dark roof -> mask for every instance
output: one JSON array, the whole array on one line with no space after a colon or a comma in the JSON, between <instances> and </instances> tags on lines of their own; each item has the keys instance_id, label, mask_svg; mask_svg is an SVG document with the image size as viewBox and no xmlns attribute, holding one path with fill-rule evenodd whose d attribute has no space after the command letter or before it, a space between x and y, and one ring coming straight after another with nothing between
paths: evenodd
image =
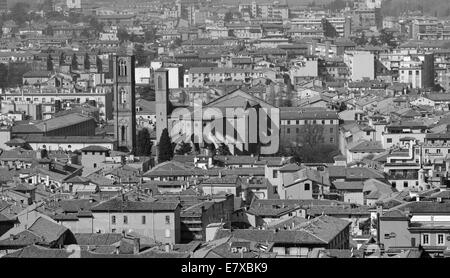
<instances>
[{"instance_id":1,"label":"dark roof","mask_svg":"<svg viewBox=\"0 0 450 278\"><path fill-rule=\"evenodd\" d=\"M332 183L337 190L357 190L362 192L364 187L364 185L362 181L349 181L351 182L345 181L336 181Z\"/></svg>"},{"instance_id":2,"label":"dark roof","mask_svg":"<svg viewBox=\"0 0 450 278\"><path fill-rule=\"evenodd\" d=\"M42 217L39 217L29 228L28 230L33 233L40 236L45 242L50 243L55 241L59 239L68 229L62 225L58 224L47 219Z\"/></svg>"},{"instance_id":3,"label":"dark roof","mask_svg":"<svg viewBox=\"0 0 450 278\"><path fill-rule=\"evenodd\" d=\"M129 212L143 212L143 211L147 212L160 211L175 211L178 207L180 205L179 202L171 201L167 201L161 202L163 201L147 202L135 201L123 200L120 196L119 198L115 198L101 203L91 208L91 212L120 212L124 211Z\"/></svg>"},{"instance_id":4,"label":"dark roof","mask_svg":"<svg viewBox=\"0 0 450 278\"><path fill-rule=\"evenodd\" d=\"M97 246L102 245L111 245L115 243L120 242L123 236L122 234L118 233L104 233L100 234L92 233L77 233L79 234L74 234L75 236L76 241L78 245L93 245Z\"/></svg>"},{"instance_id":5,"label":"dark roof","mask_svg":"<svg viewBox=\"0 0 450 278\"><path fill-rule=\"evenodd\" d=\"M240 229L231 231L227 230L219 230L214 238L216 239L231 235L236 238L244 239L259 242L272 242L276 244L294 244L317 245L325 245L332 241L338 234L348 227L351 223L348 221L333 217L322 215L311 220L300 224L292 230L280 230L270 229L266 230L248 229Z\"/></svg>"},{"instance_id":6,"label":"dark roof","mask_svg":"<svg viewBox=\"0 0 450 278\"><path fill-rule=\"evenodd\" d=\"M105 147L101 146L93 145L89 145L91 146L88 146L84 148L80 149L80 151L91 152L105 152L109 151L109 149Z\"/></svg>"}]
</instances>

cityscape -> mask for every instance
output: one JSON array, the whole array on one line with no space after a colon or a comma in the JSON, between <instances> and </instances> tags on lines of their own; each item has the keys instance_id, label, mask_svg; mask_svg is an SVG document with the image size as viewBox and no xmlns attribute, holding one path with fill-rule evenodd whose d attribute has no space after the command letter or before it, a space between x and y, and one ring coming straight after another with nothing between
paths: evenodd
<instances>
[{"instance_id":1,"label":"cityscape","mask_svg":"<svg viewBox=\"0 0 450 278\"><path fill-rule=\"evenodd\" d=\"M446 0L222 0L0 0L0 258L171 258L175 259L382 258L450 258L450 2ZM271 266L264 263L222 266L228 272L267 272ZM203 272L211 275L221 269L216 265L187 264L180 272Z\"/></svg>"}]
</instances>

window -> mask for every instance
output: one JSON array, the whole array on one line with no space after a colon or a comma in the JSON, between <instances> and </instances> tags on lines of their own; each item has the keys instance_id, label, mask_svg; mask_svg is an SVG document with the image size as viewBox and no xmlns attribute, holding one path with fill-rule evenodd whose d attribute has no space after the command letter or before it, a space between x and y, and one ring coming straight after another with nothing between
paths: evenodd
<instances>
[{"instance_id":1,"label":"window","mask_svg":"<svg viewBox=\"0 0 450 278\"><path fill-rule=\"evenodd\" d=\"M405 181L403 183L404 188L408 187L408 183L409 182Z\"/></svg>"},{"instance_id":2,"label":"window","mask_svg":"<svg viewBox=\"0 0 450 278\"><path fill-rule=\"evenodd\" d=\"M442 152L441 151L440 149L437 149L437 152L438 154Z\"/></svg>"},{"instance_id":3,"label":"window","mask_svg":"<svg viewBox=\"0 0 450 278\"><path fill-rule=\"evenodd\" d=\"M395 187L396 187L396 182L392 182L392 186Z\"/></svg>"},{"instance_id":4,"label":"window","mask_svg":"<svg viewBox=\"0 0 450 278\"><path fill-rule=\"evenodd\" d=\"M287 128L286 131L288 135L290 132L290 128Z\"/></svg>"},{"instance_id":5,"label":"window","mask_svg":"<svg viewBox=\"0 0 450 278\"><path fill-rule=\"evenodd\" d=\"M146 224L146 216L144 216L146 215L142 216L142 224Z\"/></svg>"},{"instance_id":6,"label":"window","mask_svg":"<svg viewBox=\"0 0 450 278\"><path fill-rule=\"evenodd\" d=\"M437 234L437 245L444 245L444 234Z\"/></svg>"},{"instance_id":7,"label":"window","mask_svg":"<svg viewBox=\"0 0 450 278\"><path fill-rule=\"evenodd\" d=\"M387 138L387 143L392 143L392 138Z\"/></svg>"},{"instance_id":8,"label":"window","mask_svg":"<svg viewBox=\"0 0 450 278\"><path fill-rule=\"evenodd\" d=\"M170 224L170 217L168 214L165 218L165 222L166 224Z\"/></svg>"},{"instance_id":9,"label":"window","mask_svg":"<svg viewBox=\"0 0 450 278\"><path fill-rule=\"evenodd\" d=\"M93 165L93 168L97 168L97 164L95 162Z\"/></svg>"},{"instance_id":10,"label":"window","mask_svg":"<svg viewBox=\"0 0 450 278\"><path fill-rule=\"evenodd\" d=\"M366 134L368 136L370 136L370 131L367 131Z\"/></svg>"},{"instance_id":11,"label":"window","mask_svg":"<svg viewBox=\"0 0 450 278\"><path fill-rule=\"evenodd\" d=\"M125 60L121 60L119 63L119 74L117 75L122 76L126 76L127 74L127 65Z\"/></svg>"},{"instance_id":12,"label":"window","mask_svg":"<svg viewBox=\"0 0 450 278\"><path fill-rule=\"evenodd\" d=\"M165 237L170 237L171 236L170 229L165 229Z\"/></svg>"},{"instance_id":13,"label":"window","mask_svg":"<svg viewBox=\"0 0 450 278\"><path fill-rule=\"evenodd\" d=\"M121 135L122 141L125 141L125 135L126 137L125 132L125 128L126 130L125 126L122 126L121 129L121 133L122 137Z\"/></svg>"},{"instance_id":14,"label":"window","mask_svg":"<svg viewBox=\"0 0 450 278\"><path fill-rule=\"evenodd\" d=\"M428 149L425 149L425 154L428 154Z\"/></svg>"},{"instance_id":15,"label":"window","mask_svg":"<svg viewBox=\"0 0 450 278\"><path fill-rule=\"evenodd\" d=\"M429 245L430 235L428 234L422 234L422 244L425 245Z\"/></svg>"},{"instance_id":16,"label":"window","mask_svg":"<svg viewBox=\"0 0 450 278\"><path fill-rule=\"evenodd\" d=\"M278 171L274 170L276 171L273 171L273 177L274 179L277 178Z\"/></svg>"},{"instance_id":17,"label":"window","mask_svg":"<svg viewBox=\"0 0 450 278\"><path fill-rule=\"evenodd\" d=\"M123 217L123 222L124 224L128 224L128 217L126 216Z\"/></svg>"},{"instance_id":18,"label":"window","mask_svg":"<svg viewBox=\"0 0 450 278\"><path fill-rule=\"evenodd\" d=\"M310 189L310 184L309 183L305 183L304 188L305 191L309 191Z\"/></svg>"},{"instance_id":19,"label":"window","mask_svg":"<svg viewBox=\"0 0 450 278\"><path fill-rule=\"evenodd\" d=\"M330 143L333 143L334 142L334 138L332 137L330 137Z\"/></svg>"},{"instance_id":20,"label":"window","mask_svg":"<svg viewBox=\"0 0 450 278\"><path fill-rule=\"evenodd\" d=\"M333 133L334 131L334 129L332 128L330 128L330 133Z\"/></svg>"},{"instance_id":21,"label":"window","mask_svg":"<svg viewBox=\"0 0 450 278\"><path fill-rule=\"evenodd\" d=\"M298 135L299 132L299 128L296 128L296 132Z\"/></svg>"},{"instance_id":22,"label":"window","mask_svg":"<svg viewBox=\"0 0 450 278\"><path fill-rule=\"evenodd\" d=\"M116 216L112 216L111 220L112 224L116 224Z\"/></svg>"}]
</instances>

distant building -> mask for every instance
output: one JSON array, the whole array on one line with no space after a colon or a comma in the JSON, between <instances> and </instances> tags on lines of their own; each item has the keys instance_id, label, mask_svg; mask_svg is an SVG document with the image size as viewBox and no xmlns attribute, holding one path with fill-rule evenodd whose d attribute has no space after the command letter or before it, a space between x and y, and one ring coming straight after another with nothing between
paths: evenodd
<instances>
[{"instance_id":1,"label":"distant building","mask_svg":"<svg viewBox=\"0 0 450 278\"><path fill-rule=\"evenodd\" d=\"M374 80L375 78L375 59L374 55L369 52L361 51L349 51L344 53L344 61L348 67L349 71L349 79L352 81L360 81L365 79Z\"/></svg>"}]
</instances>

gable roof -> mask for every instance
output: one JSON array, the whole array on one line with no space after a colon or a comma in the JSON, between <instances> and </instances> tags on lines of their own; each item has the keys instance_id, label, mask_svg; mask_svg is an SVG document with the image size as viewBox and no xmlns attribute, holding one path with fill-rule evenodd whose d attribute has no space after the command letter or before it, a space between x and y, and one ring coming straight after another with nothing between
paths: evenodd
<instances>
[{"instance_id":1,"label":"gable roof","mask_svg":"<svg viewBox=\"0 0 450 278\"><path fill-rule=\"evenodd\" d=\"M317 245L325 245L329 243L341 232L348 227L351 223L348 221L324 215L323 215L309 221L302 223L290 230L274 230L270 229L266 230L248 229L240 229L231 231L227 230L219 230L214 238L216 239L231 235L236 238L250 240L262 243L267 242L272 242L276 244L294 244Z\"/></svg>"},{"instance_id":2,"label":"gable roof","mask_svg":"<svg viewBox=\"0 0 450 278\"><path fill-rule=\"evenodd\" d=\"M109 200L103 202L91 208L91 211L95 213L96 212L146 212L169 211L174 211L179 207L180 203L177 201L160 201L148 202L136 201L124 200L120 197Z\"/></svg>"},{"instance_id":3,"label":"gable roof","mask_svg":"<svg viewBox=\"0 0 450 278\"><path fill-rule=\"evenodd\" d=\"M59 239L68 229L62 225L60 225L45 218L41 217L39 217L29 228L28 230L41 237L45 242L50 243L51 243Z\"/></svg>"},{"instance_id":4,"label":"gable roof","mask_svg":"<svg viewBox=\"0 0 450 278\"><path fill-rule=\"evenodd\" d=\"M254 106L259 104L262 108L275 108L275 107L260 99L240 89L237 89L233 91L212 101L206 105L207 107L222 108L245 108L249 106Z\"/></svg>"}]
</instances>

